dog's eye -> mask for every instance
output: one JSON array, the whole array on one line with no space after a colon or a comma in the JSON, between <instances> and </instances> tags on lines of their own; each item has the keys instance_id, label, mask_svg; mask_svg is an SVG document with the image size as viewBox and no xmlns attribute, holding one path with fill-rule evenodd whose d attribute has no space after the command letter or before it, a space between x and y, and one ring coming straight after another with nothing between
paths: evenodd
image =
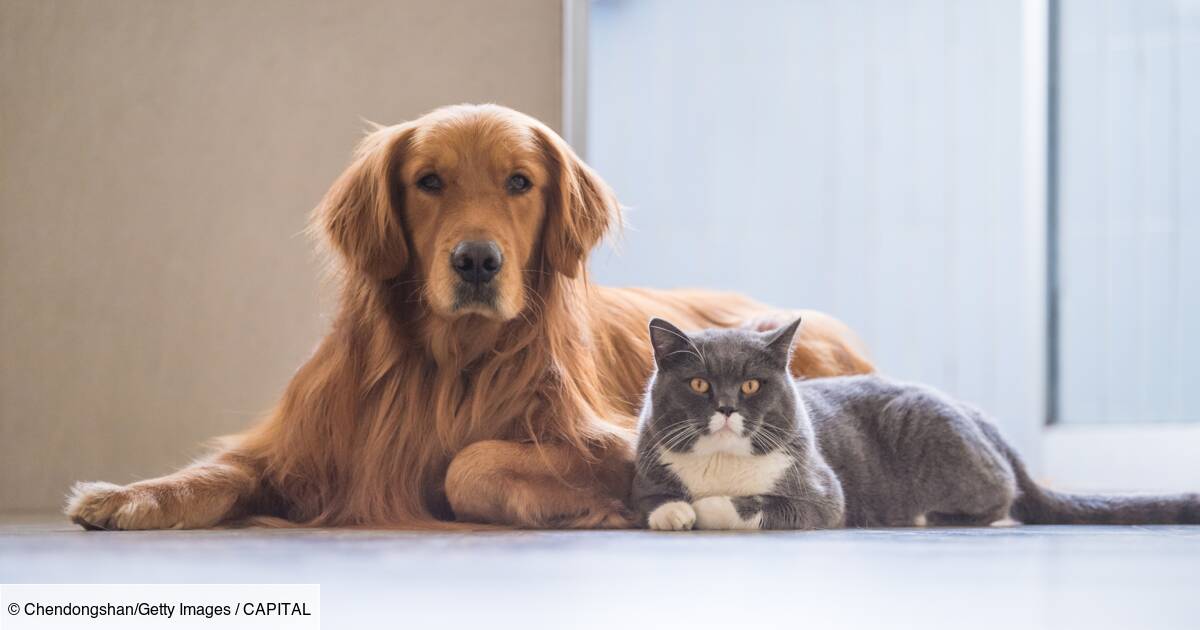
<instances>
[{"instance_id":1,"label":"dog's eye","mask_svg":"<svg viewBox=\"0 0 1200 630\"><path fill-rule=\"evenodd\" d=\"M427 192L436 192L441 190L443 186L443 182L439 176L431 173L424 176L417 180L417 187Z\"/></svg>"},{"instance_id":2,"label":"dog's eye","mask_svg":"<svg viewBox=\"0 0 1200 630\"><path fill-rule=\"evenodd\" d=\"M506 186L510 193L522 193L528 190L532 187L532 183L528 177L520 174L514 174L507 179Z\"/></svg>"}]
</instances>

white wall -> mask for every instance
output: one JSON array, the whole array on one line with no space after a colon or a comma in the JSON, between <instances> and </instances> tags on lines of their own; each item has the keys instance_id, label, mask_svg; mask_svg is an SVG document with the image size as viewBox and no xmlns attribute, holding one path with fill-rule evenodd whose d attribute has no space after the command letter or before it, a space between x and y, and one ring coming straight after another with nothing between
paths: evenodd
<instances>
[{"instance_id":1,"label":"white wall","mask_svg":"<svg viewBox=\"0 0 1200 630\"><path fill-rule=\"evenodd\" d=\"M651 2L600 0L591 6L587 157L631 208L619 255L598 256L594 276L605 283L662 286L703 285L739 290L774 304L821 308L846 320L864 336L883 371L902 378L930 382L991 411L1030 457L1036 459L1044 413L1044 126L1044 2L895 1Z\"/></svg>"},{"instance_id":2,"label":"white wall","mask_svg":"<svg viewBox=\"0 0 1200 630\"><path fill-rule=\"evenodd\" d=\"M319 301L319 266L303 233L307 215L350 158L368 119L392 124L449 103L495 101L519 108L557 127L560 121L562 14L557 0L447 0L434 3L405 0L302 1L284 0L173 2L154 0L28 2L0 1L0 346L0 510L55 510L73 480L94 479L125 482L169 472L203 451L202 440L243 429L271 404L328 325Z\"/></svg>"}]
</instances>

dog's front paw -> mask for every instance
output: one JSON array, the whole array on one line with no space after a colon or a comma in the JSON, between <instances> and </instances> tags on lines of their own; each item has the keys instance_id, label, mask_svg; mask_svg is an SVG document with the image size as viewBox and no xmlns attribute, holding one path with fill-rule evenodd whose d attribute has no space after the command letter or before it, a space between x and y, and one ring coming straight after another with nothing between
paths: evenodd
<instances>
[{"instance_id":1,"label":"dog's front paw","mask_svg":"<svg viewBox=\"0 0 1200 630\"><path fill-rule=\"evenodd\" d=\"M634 527L634 522L625 506L621 501L613 499L606 500L602 499L597 501L578 514L552 519L546 525L552 528L587 529L627 529Z\"/></svg>"},{"instance_id":2,"label":"dog's front paw","mask_svg":"<svg viewBox=\"0 0 1200 630\"><path fill-rule=\"evenodd\" d=\"M684 501L672 501L661 505L651 512L648 518L649 529L670 531L691 530L696 521L697 515L692 506Z\"/></svg>"},{"instance_id":3,"label":"dog's front paw","mask_svg":"<svg viewBox=\"0 0 1200 630\"><path fill-rule=\"evenodd\" d=\"M152 492L104 482L78 482L73 487L64 512L74 522L89 530L116 530L161 529L179 527L177 520L170 518Z\"/></svg>"}]
</instances>

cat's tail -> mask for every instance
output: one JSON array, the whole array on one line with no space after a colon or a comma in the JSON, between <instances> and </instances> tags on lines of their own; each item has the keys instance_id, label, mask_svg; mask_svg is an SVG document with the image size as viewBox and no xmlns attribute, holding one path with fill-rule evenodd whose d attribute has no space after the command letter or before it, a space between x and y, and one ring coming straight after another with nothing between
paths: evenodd
<instances>
[{"instance_id":1,"label":"cat's tail","mask_svg":"<svg viewBox=\"0 0 1200 630\"><path fill-rule=\"evenodd\" d=\"M1059 492L1040 486L1030 477L1020 456L1000 435L995 426L985 421L981 423L983 430L1009 461L1017 481L1019 493L1011 509L1011 517L1025 524L1104 524L1119 525L1182 524L1200 524L1200 494L1192 493L1161 495L1087 495Z\"/></svg>"}]
</instances>

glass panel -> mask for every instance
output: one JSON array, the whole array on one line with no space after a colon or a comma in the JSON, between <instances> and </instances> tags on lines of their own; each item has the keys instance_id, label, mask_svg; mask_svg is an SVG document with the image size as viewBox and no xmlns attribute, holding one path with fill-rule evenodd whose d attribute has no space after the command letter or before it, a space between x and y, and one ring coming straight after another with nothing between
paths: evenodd
<instances>
[{"instance_id":1,"label":"glass panel","mask_svg":"<svg viewBox=\"0 0 1200 630\"><path fill-rule=\"evenodd\" d=\"M895 377L932 383L990 410L1030 452L1044 416L1044 255L1042 198L1026 191L1040 186L1044 171L1042 129L1044 109L1026 107L1025 16L1021 2L945 2L941 0L807 1L604 1L590 5L587 157L629 207L629 228L618 242L617 255L603 252L593 260L594 279L607 284L710 287L734 290L780 306L818 308L842 318L864 337L881 369Z\"/></svg>"},{"instance_id":2,"label":"glass panel","mask_svg":"<svg viewBox=\"0 0 1200 630\"><path fill-rule=\"evenodd\" d=\"M1200 419L1200 3L1171 0L1062 0L1060 5L1059 64L1060 73L1058 186L1059 366L1059 421L1066 423L1194 422Z\"/></svg>"}]
</instances>

